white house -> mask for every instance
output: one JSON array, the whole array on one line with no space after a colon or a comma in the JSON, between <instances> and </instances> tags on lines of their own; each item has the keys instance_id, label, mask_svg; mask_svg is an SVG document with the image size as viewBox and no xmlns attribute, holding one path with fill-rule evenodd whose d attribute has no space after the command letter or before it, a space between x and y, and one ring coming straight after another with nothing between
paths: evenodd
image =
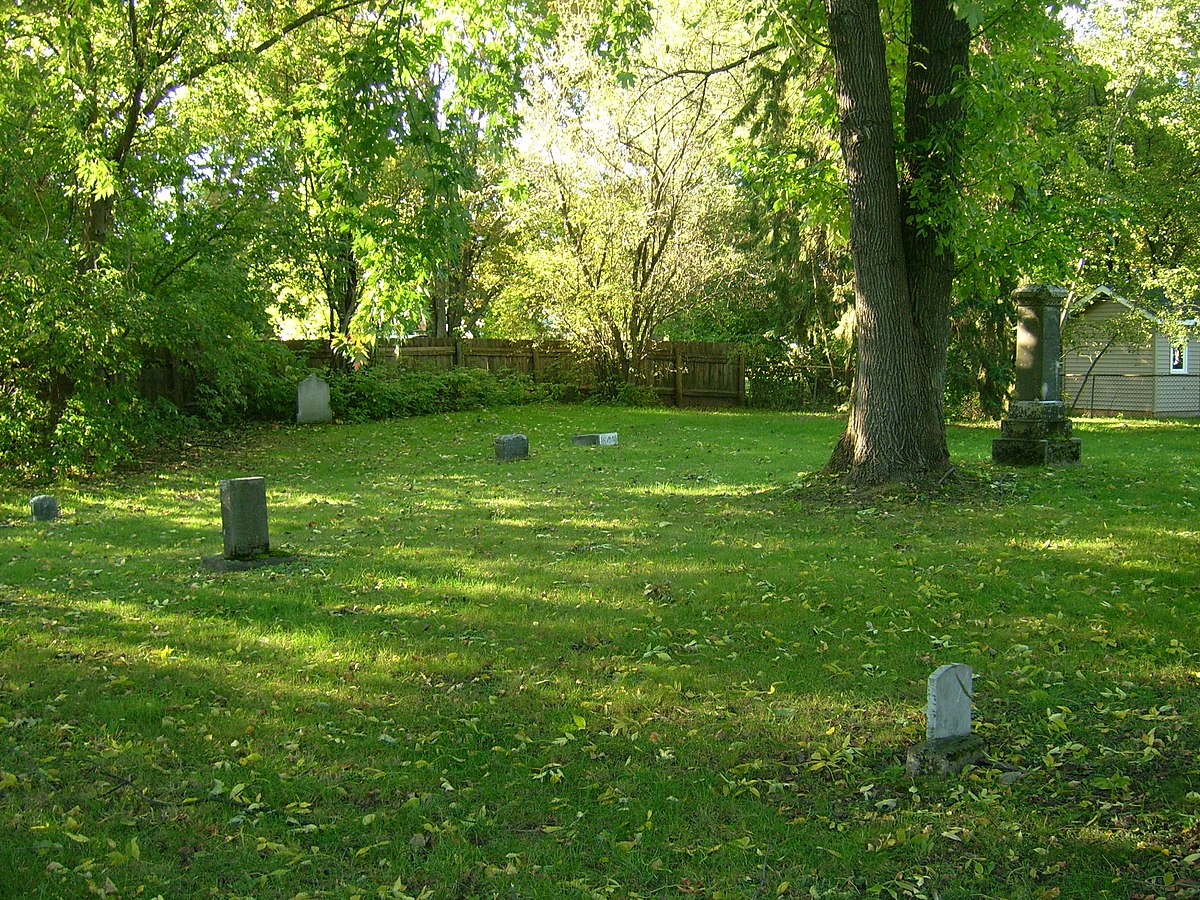
<instances>
[{"instance_id":1,"label":"white house","mask_svg":"<svg viewBox=\"0 0 1200 900\"><path fill-rule=\"evenodd\" d=\"M1063 378L1064 398L1076 414L1126 413L1149 416L1200 416L1200 330L1194 317L1169 327L1163 312L1148 305L1135 304L1106 287L1100 287L1070 307L1064 330ZM1185 338L1172 335L1181 325L1187 333Z\"/></svg>"}]
</instances>

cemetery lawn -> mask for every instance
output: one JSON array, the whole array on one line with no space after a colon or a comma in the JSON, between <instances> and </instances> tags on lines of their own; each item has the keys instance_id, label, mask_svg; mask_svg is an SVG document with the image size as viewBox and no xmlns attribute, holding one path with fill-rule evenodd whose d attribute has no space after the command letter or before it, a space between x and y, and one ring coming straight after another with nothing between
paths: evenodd
<instances>
[{"instance_id":1,"label":"cemetery lawn","mask_svg":"<svg viewBox=\"0 0 1200 900\"><path fill-rule=\"evenodd\" d=\"M113 482L5 488L0 542L0 897L225 898L925 897L1068 898L1188 897L1200 892L1200 428L1193 424L1077 420L1085 463L1076 469L1010 471L988 463L995 427L953 427L948 438L960 472L938 489L842 497L816 476L843 424L837 418L752 412L678 412L546 405L354 426L280 427L245 434L236 448L205 448ZM910 777L904 750L924 739L926 678L941 663L966 663L976 670L975 721L993 763L951 777ZM221 552L219 479L266 475L273 549L300 554L300 562L242 573L210 574L200 560ZM495 462L495 435L527 433L530 459ZM64 517L49 524L29 520L29 495L55 493ZM573 433L619 431L619 447L572 447Z\"/></svg>"}]
</instances>

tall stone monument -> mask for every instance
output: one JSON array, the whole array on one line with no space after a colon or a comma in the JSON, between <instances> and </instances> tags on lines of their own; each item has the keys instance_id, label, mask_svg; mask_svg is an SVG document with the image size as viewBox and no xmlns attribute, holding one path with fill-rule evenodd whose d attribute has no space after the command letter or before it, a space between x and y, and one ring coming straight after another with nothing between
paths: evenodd
<instances>
[{"instance_id":1,"label":"tall stone monument","mask_svg":"<svg viewBox=\"0 0 1200 900\"><path fill-rule=\"evenodd\" d=\"M1001 423L1001 437L993 441L992 457L994 462L1003 465L1054 465L1079 463L1081 456L1080 440L1071 436L1072 428L1062 397L1061 359L1061 307L1067 292L1063 288L1044 285L1026 285L1013 292L1018 314L1015 397L1009 404L1008 415Z\"/></svg>"}]
</instances>

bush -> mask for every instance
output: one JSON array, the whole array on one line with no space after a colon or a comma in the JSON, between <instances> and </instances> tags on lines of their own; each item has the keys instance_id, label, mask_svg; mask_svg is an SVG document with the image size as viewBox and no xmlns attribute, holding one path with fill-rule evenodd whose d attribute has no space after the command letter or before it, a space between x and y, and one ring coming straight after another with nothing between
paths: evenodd
<instances>
[{"instance_id":1,"label":"bush","mask_svg":"<svg viewBox=\"0 0 1200 900\"><path fill-rule=\"evenodd\" d=\"M613 379L600 382L589 395L588 399L598 403L635 407L645 407L661 405L662 402L654 389L644 384Z\"/></svg>"},{"instance_id":2,"label":"bush","mask_svg":"<svg viewBox=\"0 0 1200 900\"><path fill-rule=\"evenodd\" d=\"M526 375L510 372L494 374L475 368L462 368L446 372L414 371L388 366L371 366L355 372L333 374L330 381L331 403L338 417L345 422L363 422L534 402L551 398L552 390L536 384Z\"/></svg>"},{"instance_id":3,"label":"bush","mask_svg":"<svg viewBox=\"0 0 1200 900\"><path fill-rule=\"evenodd\" d=\"M760 342L745 345L747 405L754 408L792 411L835 408L848 397L850 372L838 373L847 379L843 384L828 367L814 364L803 349L777 343Z\"/></svg>"}]
</instances>

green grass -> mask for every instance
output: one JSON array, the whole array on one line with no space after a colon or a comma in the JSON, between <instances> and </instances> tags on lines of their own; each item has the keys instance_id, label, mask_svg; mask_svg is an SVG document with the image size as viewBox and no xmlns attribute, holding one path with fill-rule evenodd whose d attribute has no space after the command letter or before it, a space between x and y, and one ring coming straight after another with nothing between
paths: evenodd
<instances>
[{"instance_id":1,"label":"green grass","mask_svg":"<svg viewBox=\"0 0 1200 900\"><path fill-rule=\"evenodd\" d=\"M1200 880L1199 704L1200 430L1195 425L1077 421L1085 462L1077 469L1006 471L989 466L991 427L951 428L951 449L965 476L922 498L907 490L840 501L804 475L822 466L842 423L815 416L542 406L356 426L271 429L115 483L57 486L64 517L48 525L28 520L28 488L2 490L9 527L0 528L0 897L118 897L1069 897L1194 896ZM904 750L923 739L925 678L944 662L966 662L977 671L976 726L996 764L946 778L910 778ZM241 573L206 574L200 558L220 552L219 478L266 475L273 548L299 553L302 562ZM496 463L491 440L514 430L530 435L530 460ZM572 433L619 430L618 448L571 447Z\"/></svg>"}]
</instances>

